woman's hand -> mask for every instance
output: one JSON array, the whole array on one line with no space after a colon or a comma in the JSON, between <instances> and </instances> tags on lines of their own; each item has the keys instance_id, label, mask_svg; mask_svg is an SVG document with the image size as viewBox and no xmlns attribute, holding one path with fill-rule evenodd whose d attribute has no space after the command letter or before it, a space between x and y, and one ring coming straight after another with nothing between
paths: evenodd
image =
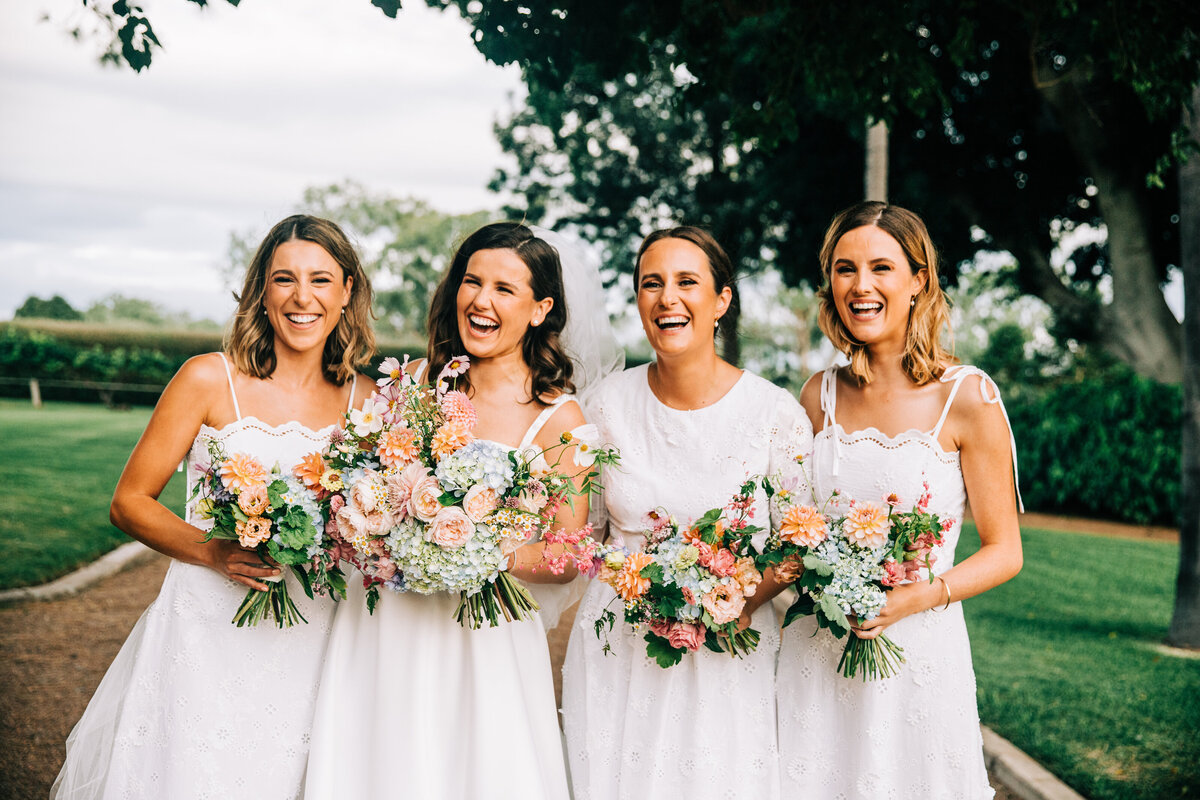
<instances>
[{"instance_id":1,"label":"woman's hand","mask_svg":"<svg viewBox=\"0 0 1200 800\"><path fill-rule=\"evenodd\" d=\"M860 621L857 617L848 616L853 634L862 639L872 639L882 635L886 628L894 624L907 616L940 606L946 599L944 584L941 579L935 579L933 583L924 580L895 587L887 592L887 600L880 614L873 619Z\"/></svg>"},{"instance_id":2,"label":"woman's hand","mask_svg":"<svg viewBox=\"0 0 1200 800\"><path fill-rule=\"evenodd\" d=\"M207 566L227 578L259 591L266 591L269 587L259 579L278 576L280 572L279 566L264 562L256 550L244 548L237 542L232 540L214 539L207 544L209 555L209 562Z\"/></svg>"}]
</instances>

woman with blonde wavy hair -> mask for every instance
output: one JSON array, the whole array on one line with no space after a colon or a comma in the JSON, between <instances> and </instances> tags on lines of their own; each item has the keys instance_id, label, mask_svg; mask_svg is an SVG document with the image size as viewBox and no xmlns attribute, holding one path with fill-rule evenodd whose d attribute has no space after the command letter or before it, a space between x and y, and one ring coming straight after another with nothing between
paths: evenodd
<instances>
[{"instance_id":1,"label":"woman with blonde wavy hair","mask_svg":"<svg viewBox=\"0 0 1200 800\"><path fill-rule=\"evenodd\" d=\"M844 644L806 616L785 629L777 674L779 743L784 794L814 799L939 797L975 800L992 796L983 760L971 656L961 602L1012 578L1022 566L1015 485L1015 447L996 385L978 368L959 365L942 344L948 321L947 303L938 281L936 253L923 221L908 209L867 201L839 213L828 228L820 254L824 282L819 294L821 329L850 362L812 377L800 395L815 432L811 465L818 502L838 491L840 504L871 502L883 507L892 492L900 497L899 510L907 511L927 493L930 511L953 522L933 552L932 569L891 590L880 614L872 619L851 618L851 635L870 640L884 633L903 650L904 662L892 678L862 681L842 677L837 668ZM982 546L956 565L954 555L968 498Z\"/></svg>"},{"instance_id":2,"label":"woman with blonde wavy hair","mask_svg":"<svg viewBox=\"0 0 1200 800\"><path fill-rule=\"evenodd\" d=\"M116 487L110 513L114 525L172 559L159 595L134 628L67 741L66 761L51 793L52 798L97 798L300 797L318 681L329 634L334 602L328 598L308 599L289 571L290 594L307 624L239 628L230 623L248 587L265 591L265 580L278 579L279 569L236 541L203 538L210 524L190 501L182 519L158 500L180 460L186 461L189 495L209 463L209 442L219 442L227 455L250 455L265 469L291 470L308 454L325 448L346 412L370 394L372 384L356 370L374 351L374 337L370 326L371 288L352 247L335 223L298 214L274 225L250 263L224 352L196 356L185 363L166 388Z\"/></svg>"}]
</instances>

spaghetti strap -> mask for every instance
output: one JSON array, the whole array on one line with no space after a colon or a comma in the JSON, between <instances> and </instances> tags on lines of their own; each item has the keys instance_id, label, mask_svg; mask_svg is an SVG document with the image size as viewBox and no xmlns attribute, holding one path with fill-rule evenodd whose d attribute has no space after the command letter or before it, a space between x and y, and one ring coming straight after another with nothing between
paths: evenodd
<instances>
[{"instance_id":1,"label":"spaghetti strap","mask_svg":"<svg viewBox=\"0 0 1200 800\"><path fill-rule=\"evenodd\" d=\"M832 428L837 424L835 415L836 395L837 365L832 365L823 372L820 393L821 408L824 413L823 431L828 429L832 438L834 446L834 455L832 469L832 476L838 477L840 469L840 457L841 445L840 436Z\"/></svg>"},{"instance_id":2,"label":"spaghetti strap","mask_svg":"<svg viewBox=\"0 0 1200 800\"><path fill-rule=\"evenodd\" d=\"M558 408L569 401L575 401L574 395L568 394L562 394L549 404L535 419L527 430L517 449L521 450L531 445L535 437Z\"/></svg>"},{"instance_id":3,"label":"spaghetti strap","mask_svg":"<svg viewBox=\"0 0 1200 800\"><path fill-rule=\"evenodd\" d=\"M953 381L954 385L938 423L930 435L936 441L958 390L965 378L971 375L977 375L980 379L980 394L983 401L991 405L999 405L1003 417L1010 434L1010 448L1012 457L1014 486L1020 511L1024 514L1024 507L1019 488L1019 477L1015 439L1009 418L998 388L993 379L982 370L974 366L954 365L946 370L940 380L944 382Z\"/></svg>"},{"instance_id":4,"label":"spaghetti strap","mask_svg":"<svg viewBox=\"0 0 1200 800\"><path fill-rule=\"evenodd\" d=\"M218 352L221 358L227 375L230 392L236 415L239 421L242 417L238 401L236 395L232 374L229 362L226 356L223 352Z\"/></svg>"},{"instance_id":5,"label":"spaghetti strap","mask_svg":"<svg viewBox=\"0 0 1200 800\"><path fill-rule=\"evenodd\" d=\"M347 410L347 414L354 409L354 404L357 381L357 373L352 373L351 380L351 388Z\"/></svg>"}]
</instances>

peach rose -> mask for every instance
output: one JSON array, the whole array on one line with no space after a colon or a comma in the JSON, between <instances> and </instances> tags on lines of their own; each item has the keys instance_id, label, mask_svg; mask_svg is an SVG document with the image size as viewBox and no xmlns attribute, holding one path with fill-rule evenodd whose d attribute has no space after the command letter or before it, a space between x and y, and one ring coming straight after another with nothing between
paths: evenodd
<instances>
[{"instance_id":1,"label":"peach rose","mask_svg":"<svg viewBox=\"0 0 1200 800\"><path fill-rule=\"evenodd\" d=\"M462 502L463 509L467 516L475 523L479 523L493 511L497 508L499 499L495 490L482 484L475 484L466 494Z\"/></svg>"},{"instance_id":2,"label":"peach rose","mask_svg":"<svg viewBox=\"0 0 1200 800\"><path fill-rule=\"evenodd\" d=\"M237 504L244 513L252 517L258 516L265 512L270 504L266 485L262 483L256 483L249 486L241 491L237 498Z\"/></svg>"},{"instance_id":3,"label":"peach rose","mask_svg":"<svg viewBox=\"0 0 1200 800\"><path fill-rule=\"evenodd\" d=\"M721 625L738 620L740 616L745 603L744 595L740 587L735 583L719 584L702 598L702 606L712 617L716 624Z\"/></svg>"},{"instance_id":4,"label":"peach rose","mask_svg":"<svg viewBox=\"0 0 1200 800\"><path fill-rule=\"evenodd\" d=\"M266 477L266 471L256 459L244 454L234 454L220 467L220 476L226 488L233 492L240 492L252 485L265 483Z\"/></svg>"},{"instance_id":5,"label":"peach rose","mask_svg":"<svg viewBox=\"0 0 1200 800\"><path fill-rule=\"evenodd\" d=\"M828 529L825 518L813 505L799 505L790 507L783 517L780 527L780 535L782 539L793 544L810 547L816 546L828 536Z\"/></svg>"},{"instance_id":6,"label":"peach rose","mask_svg":"<svg viewBox=\"0 0 1200 800\"><path fill-rule=\"evenodd\" d=\"M259 516L254 516L245 521L237 521L236 530L240 545L247 548L253 548L266 541L271 536L271 521Z\"/></svg>"},{"instance_id":7,"label":"peach rose","mask_svg":"<svg viewBox=\"0 0 1200 800\"><path fill-rule=\"evenodd\" d=\"M466 544L475 531L475 523L460 509L456 507L443 507L438 513L427 530L425 536L426 540L445 548L459 548Z\"/></svg>"},{"instance_id":8,"label":"peach rose","mask_svg":"<svg viewBox=\"0 0 1200 800\"><path fill-rule=\"evenodd\" d=\"M443 508L440 499L443 492L435 477L431 475L426 475L417 482L413 487L409 503L411 514L424 522L431 523Z\"/></svg>"}]
</instances>

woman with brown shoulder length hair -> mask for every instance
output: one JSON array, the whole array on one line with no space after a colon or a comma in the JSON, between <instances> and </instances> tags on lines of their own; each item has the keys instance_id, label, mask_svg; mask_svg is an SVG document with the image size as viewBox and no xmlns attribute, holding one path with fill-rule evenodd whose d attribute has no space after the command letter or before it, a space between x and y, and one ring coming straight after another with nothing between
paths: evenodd
<instances>
[{"instance_id":1,"label":"woman with brown shoulder length hair","mask_svg":"<svg viewBox=\"0 0 1200 800\"><path fill-rule=\"evenodd\" d=\"M800 398L816 430L812 462L817 503L838 492L837 505L845 511L849 502L887 504L899 496L898 511L907 511L927 496L928 510L952 524L943 529L944 542L932 550L931 567L889 590L882 611L872 619L850 617L851 635L870 640L884 634L903 650L904 662L893 677L861 680L839 675L839 659L845 644L806 616L785 629L778 668L779 743L784 794L818 800L928 797L982 800L992 796L983 760L970 649L961 602L1014 577L1022 566L1015 478L1015 446L996 385L978 368L958 365L941 343L949 316L938 278L938 258L923 221L907 209L870 201L844 210L830 224L819 255L824 279L820 293L822 330L851 362L812 377ZM955 565L955 553L968 497L981 544L977 552Z\"/></svg>"},{"instance_id":2,"label":"woman with brown shoulder length hair","mask_svg":"<svg viewBox=\"0 0 1200 800\"><path fill-rule=\"evenodd\" d=\"M125 532L173 559L158 597L137 623L67 741L67 758L50 796L60 799L131 797L153 798L248 797L298 798L301 792L318 680L335 604L327 597L309 599L288 570L289 594L307 623L281 629L265 623L247 629L230 623L248 588L266 590L263 581L280 578L278 565L263 562L255 550L231 540L204 541L204 531L212 524L193 497L182 519L158 500L180 460L186 460L189 498L210 464L209 443L219 443L227 456L249 455L266 471L277 464L288 473L308 454L325 449L345 413L370 394L372 384L355 371L374 349L370 321L371 287L349 242L333 222L299 214L279 222L266 236L249 266L225 352L200 355L187 361L167 386L115 489L111 521Z\"/></svg>"}]
</instances>

